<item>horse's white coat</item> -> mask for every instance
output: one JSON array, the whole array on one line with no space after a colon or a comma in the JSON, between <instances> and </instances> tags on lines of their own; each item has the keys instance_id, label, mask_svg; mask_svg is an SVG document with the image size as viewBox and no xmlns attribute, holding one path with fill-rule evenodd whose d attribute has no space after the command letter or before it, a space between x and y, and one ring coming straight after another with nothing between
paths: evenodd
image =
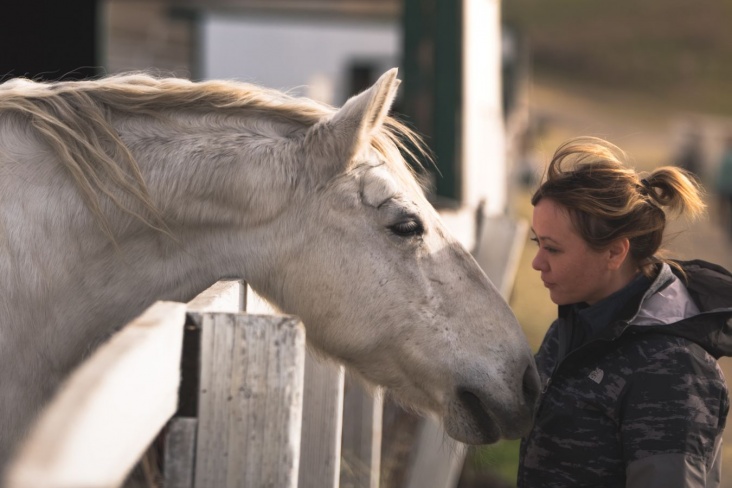
<instances>
[{"instance_id":1,"label":"horse's white coat","mask_svg":"<svg viewBox=\"0 0 732 488\"><path fill-rule=\"evenodd\" d=\"M310 345L340 360L369 381L386 387L406 405L441 416L449 435L468 443L494 442L499 436L516 437L527 431L534 408L536 376L530 352L515 317L468 253L447 233L393 146L379 142L397 86L396 70L389 71L371 88L335 111L302 101L302 111L322 111L319 122L305 123L305 116L287 116L286 110L268 110L264 102L253 108L204 109L171 103L146 114L111 106L105 116L136 160L150 197L167 229L161 233L133 214L155 223L143 201L111 185L118 204L101 195L98 203L114 239L104 233L99 219L81 195L79 182L59 160L59 151L39 135L32 116L14 107L13 100L64 90L20 81L0 87L0 467L63 377L105 338L156 300L186 301L222 277L241 277L282 310L302 317ZM121 150L107 140L105 149L117 161ZM113 90L101 79L89 91ZM284 102L296 107L299 102L283 97ZM135 99L134 79L128 97Z\"/></svg>"}]
</instances>

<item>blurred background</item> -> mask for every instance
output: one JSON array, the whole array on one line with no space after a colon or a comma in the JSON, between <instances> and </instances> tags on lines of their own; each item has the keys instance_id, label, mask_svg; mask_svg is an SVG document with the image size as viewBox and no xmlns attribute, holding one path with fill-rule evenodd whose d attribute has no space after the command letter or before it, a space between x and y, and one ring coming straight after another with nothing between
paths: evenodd
<instances>
[{"instance_id":1,"label":"blurred background","mask_svg":"<svg viewBox=\"0 0 732 488\"><path fill-rule=\"evenodd\" d=\"M557 313L530 264L534 249L527 241L526 223L532 218L529 198L556 146L572 136L591 135L605 138L625 149L632 165L641 171L672 163L693 170L707 187L708 216L698 223L680 222L670 228L668 244L673 257L706 259L732 269L732 200L719 185L720 163L732 146L732 0L503 0L23 0L7 5L0 21L0 80L23 76L39 79L80 79L131 70L143 70L195 79L229 78L258 83L337 105L370 85L384 70L398 65L403 82L395 112L422 133L435 156L427 192L449 226L505 292L534 350ZM515 487L518 442L502 442L493 447L471 449L450 464L458 470L446 483L463 487ZM413 441L418 435L418 419L392 408L384 413L381 486L431 486L408 480L405 466L414 465ZM732 469L732 428L726 433L725 471ZM499 244L499 221L509 224L509 245ZM732 363L728 357L720 361L727 377L732 379ZM440 455L455 455L454 448L444 447ZM727 474L723 486L732 488L732 476Z\"/></svg>"}]
</instances>

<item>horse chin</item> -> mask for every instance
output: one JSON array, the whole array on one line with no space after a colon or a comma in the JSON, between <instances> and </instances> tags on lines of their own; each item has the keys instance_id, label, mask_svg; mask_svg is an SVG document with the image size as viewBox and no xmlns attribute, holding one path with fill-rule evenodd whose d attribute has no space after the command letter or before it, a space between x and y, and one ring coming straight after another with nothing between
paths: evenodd
<instances>
[{"instance_id":1,"label":"horse chin","mask_svg":"<svg viewBox=\"0 0 732 488\"><path fill-rule=\"evenodd\" d=\"M479 417L468 420L461 416L457 418L453 416L448 417L444 419L444 427L447 434L454 439L465 444L476 445L492 444L497 442L504 436L498 424L489 415L484 415Z\"/></svg>"},{"instance_id":2,"label":"horse chin","mask_svg":"<svg viewBox=\"0 0 732 488\"><path fill-rule=\"evenodd\" d=\"M503 438L508 439L517 439L527 434L531 424L531 417L527 408L525 412L518 408L514 413L496 404L490 407L471 392L463 391L458 395L457 399L449 403L444 420L445 431L453 438L466 444L492 444Z\"/></svg>"},{"instance_id":3,"label":"horse chin","mask_svg":"<svg viewBox=\"0 0 732 488\"><path fill-rule=\"evenodd\" d=\"M501 431L496 424L484 425L481 431L476 431L466 430L464 426L460 426L457 431L449 428L449 424L445 424L445 433L457 441L475 446L489 444L494 444L503 438Z\"/></svg>"}]
</instances>

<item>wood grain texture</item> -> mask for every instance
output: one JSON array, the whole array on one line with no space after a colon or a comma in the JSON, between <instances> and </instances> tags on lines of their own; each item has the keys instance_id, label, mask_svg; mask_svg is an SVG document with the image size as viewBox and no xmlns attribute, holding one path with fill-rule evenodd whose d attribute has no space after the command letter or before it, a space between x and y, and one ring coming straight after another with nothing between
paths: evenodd
<instances>
[{"instance_id":1,"label":"wood grain texture","mask_svg":"<svg viewBox=\"0 0 732 488\"><path fill-rule=\"evenodd\" d=\"M235 313L244 310L246 288L241 280L221 280L216 283L198 295L188 303L188 310L196 312L228 312Z\"/></svg>"},{"instance_id":2,"label":"wood grain texture","mask_svg":"<svg viewBox=\"0 0 732 488\"><path fill-rule=\"evenodd\" d=\"M308 350L305 362L303 410L298 488L320 488L337 487L340 479L344 376L343 367L329 360L318 357ZM248 286L246 296L246 311L249 313L278 314L274 307Z\"/></svg>"},{"instance_id":3,"label":"wood grain texture","mask_svg":"<svg viewBox=\"0 0 732 488\"><path fill-rule=\"evenodd\" d=\"M178 417L173 419L168 423L165 441L165 455L164 472L165 488L193 488L194 476L196 441L197 419Z\"/></svg>"},{"instance_id":4,"label":"wood grain texture","mask_svg":"<svg viewBox=\"0 0 732 488\"><path fill-rule=\"evenodd\" d=\"M199 419L197 439L195 485L202 487L254 487L293 488L297 486L302 415L303 377L305 354L305 333L301 322L296 317L206 313L202 315L201 375L199 397Z\"/></svg>"},{"instance_id":5,"label":"wood grain texture","mask_svg":"<svg viewBox=\"0 0 732 488\"><path fill-rule=\"evenodd\" d=\"M380 484L381 453L382 443L383 396L366 391L361 384L354 380L349 380L346 384L344 399L344 423L342 439L343 462L347 464L342 471L340 483L343 488L379 488Z\"/></svg>"},{"instance_id":6,"label":"wood grain texture","mask_svg":"<svg viewBox=\"0 0 732 488\"><path fill-rule=\"evenodd\" d=\"M306 357L301 447L301 451L298 488L338 488L340 476L341 442L342 430L344 374L343 367L329 361L316 357L311 352Z\"/></svg>"}]
</instances>

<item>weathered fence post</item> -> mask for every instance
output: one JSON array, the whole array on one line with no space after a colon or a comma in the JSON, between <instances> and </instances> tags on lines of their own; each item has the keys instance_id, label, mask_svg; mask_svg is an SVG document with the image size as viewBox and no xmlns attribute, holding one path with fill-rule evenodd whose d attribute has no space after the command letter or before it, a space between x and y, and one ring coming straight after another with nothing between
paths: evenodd
<instances>
[{"instance_id":1,"label":"weathered fence post","mask_svg":"<svg viewBox=\"0 0 732 488\"><path fill-rule=\"evenodd\" d=\"M194 488L194 470L195 462L196 440L198 424L197 413L200 359L200 328L195 325L187 324L181 365L183 377L181 385L181 400L178 413L168 424L165 439L163 476L166 488ZM220 280L187 303L187 311L200 313L209 312L224 312L237 313L243 310L246 299L246 289L242 280Z\"/></svg>"},{"instance_id":2,"label":"weathered fence post","mask_svg":"<svg viewBox=\"0 0 732 488\"><path fill-rule=\"evenodd\" d=\"M165 488L193 488L196 444L197 418L173 417L167 425L167 432L165 438L163 475Z\"/></svg>"},{"instance_id":3,"label":"weathered fence post","mask_svg":"<svg viewBox=\"0 0 732 488\"><path fill-rule=\"evenodd\" d=\"M301 438L299 475L298 488L337 488L339 483L341 460L341 441L343 406L344 374L343 367L324 359L314 357L312 353L307 352L305 362L302 433ZM277 314L275 310L248 286L246 293L246 313L256 313Z\"/></svg>"},{"instance_id":4,"label":"weathered fence post","mask_svg":"<svg viewBox=\"0 0 732 488\"><path fill-rule=\"evenodd\" d=\"M298 488L338 488L341 462L341 441L343 405L344 374L343 367L315 357L308 352L305 363L305 391L304 395L300 466Z\"/></svg>"},{"instance_id":5,"label":"weathered fence post","mask_svg":"<svg viewBox=\"0 0 732 488\"><path fill-rule=\"evenodd\" d=\"M240 280L231 279L233 280L221 280L216 283L201 293L187 304L188 311L201 313L206 312L224 312L237 313L245 310L245 305L247 297L247 289L244 283Z\"/></svg>"},{"instance_id":6,"label":"weathered fence post","mask_svg":"<svg viewBox=\"0 0 732 488\"><path fill-rule=\"evenodd\" d=\"M348 380L346 387L343 412L344 420L342 443L343 461L347 464L341 475L341 488L379 488L380 483L383 407L383 397L379 394L373 395L365 391L359 383L353 380Z\"/></svg>"},{"instance_id":7,"label":"weathered fence post","mask_svg":"<svg viewBox=\"0 0 732 488\"><path fill-rule=\"evenodd\" d=\"M270 316L206 313L200 315L201 337L201 368L198 407L199 415L196 450L195 487L259 487L296 488L299 460L305 350L305 331L298 318L287 316Z\"/></svg>"}]
</instances>

